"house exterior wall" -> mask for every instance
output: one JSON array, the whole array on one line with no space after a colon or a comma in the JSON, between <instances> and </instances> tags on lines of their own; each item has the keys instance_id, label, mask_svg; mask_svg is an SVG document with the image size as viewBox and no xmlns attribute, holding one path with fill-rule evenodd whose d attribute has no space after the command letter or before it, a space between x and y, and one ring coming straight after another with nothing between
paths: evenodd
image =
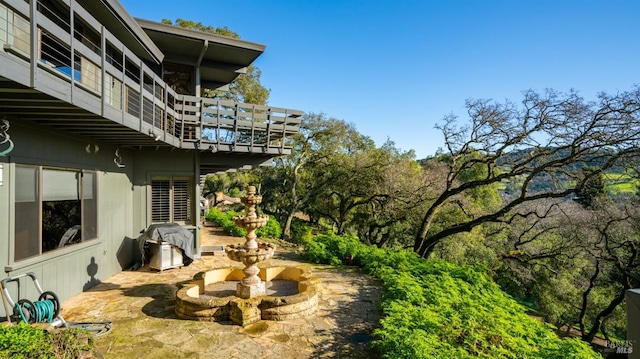
<instances>
[{"instance_id":1,"label":"house exterior wall","mask_svg":"<svg viewBox=\"0 0 640 359\"><path fill-rule=\"evenodd\" d=\"M139 226L138 230L143 230L151 224L151 215L150 211L151 195L150 183L151 177L156 175L163 176L188 176L193 178L194 184L198 177L195 174L195 166L197 153L181 150L171 150L160 148L158 149L144 149L133 152L135 167L133 171L134 199L134 222Z\"/></svg>"},{"instance_id":2,"label":"house exterior wall","mask_svg":"<svg viewBox=\"0 0 640 359\"><path fill-rule=\"evenodd\" d=\"M127 238L136 237L133 219L133 192L132 188L133 156L122 150L124 162L129 162L131 167L120 169L112 162L115 149L97 144L56 134L33 127L24 126L15 122L11 128L11 138L16 146L8 157L0 157L0 163L3 167L0 191L0 240L0 266L4 269L6 277L11 277L27 272L34 272L39 279L44 290L51 289L63 300L94 285L123 269L117 255L130 251L126 248ZM14 243L15 203L15 172L16 164L40 165L50 167L89 170L96 171L97 178L98 238L81 243L44 253L34 257L21 260L13 260ZM19 297L37 301L39 295L32 283L25 282L18 294L11 285L11 297L15 302ZM0 311L0 316L4 316L4 307ZM40 223L33 223L36 228Z\"/></svg>"},{"instance_id":3,"label":"house exterior wall","mask_svg":"<svg viewBox=\"0 0 640 359\"><path fill-rule=\"evenodd\" d=\"M153 175L172 176L188 176L194 183L192 199L193 224L187 228L193 229L197 239L198 210L196 174L197 154L187 151L159 149L118 149L125 168L118 168L114 162L115 148L31 127L16 124L11 126L11 138L16 145L9 157L0 158L2 169L2 185L0 189L0 239L0 266L4 269L6 277L11 277L27 272L35 272L44 290L52 290L63 300L77 293L87 289L124 269L128 269L135 262L133 240L151 224L150 204L151 200L150 181ZM15 170L16 164L38 165L50 167L89 170L96 171L97 178L98 238L22 260L13 261L15 216L14 212ZM18 294L12 287L11 299L24 298L37 301L38 294L34 286L26 281ZM0 316L6 316L2 307Z\"/></svg>"}]
</instances>

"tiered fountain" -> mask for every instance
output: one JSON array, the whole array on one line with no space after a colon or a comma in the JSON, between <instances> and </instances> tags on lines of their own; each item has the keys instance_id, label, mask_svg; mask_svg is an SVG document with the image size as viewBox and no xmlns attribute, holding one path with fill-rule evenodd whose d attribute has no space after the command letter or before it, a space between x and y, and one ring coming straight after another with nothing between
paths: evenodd
<instances>
[{"instance_id":1,"label":"tiered fountain","mask_svg":"<svg viewBox=\"0 0 640 359\"><path fill-rule=\"evenodd\" d=\"M248 188L248 195L241 198L242 203L249 208L247 216L239 216L234 218L236 226L243 228L247 231L246 240L244 244L229 245L225 247L225 252L230 259L237 262L241 262L246 266L242 271L245 276L237 285L236 296L246 299L251 298L265 294L265 284L258 276L259 272L258 263L266 260L272 257L275 250L275 245L268 243L257 243L256 238L255 229L265 226L269 217L266 215L256 215L256 205L262 202L262 196L256 194L256 189L253 185Z\"/></svg>"},{"instance_id":2,"label":"tiered fountain","mask_svg":"<svg viewBox=\"0 0 640 359\"><path fill-rule=\"evenodd\" d=\"M234 218L236 226L247 229L246 243L226 246L225 251L229 259L244 263L244 269L235 267L227 268L217 268L197 274L191 282L185 284L176 294L176 314L181 318L204 321L230 321L245 326L261 320L283 320L294 319L313 315L317 310L320 281L312 276L310 270L305 268L279 266L278 267L258 265L273 256L275 249L274 244L257 242L255 230L267 224L268 216L256 214L256 207L261 201L262 197L256 194L256 187L249 187L248 195L240 200L249 208L247 215ZM236 283L235 294L227 287Z\"/></svg>"}]
</instances>

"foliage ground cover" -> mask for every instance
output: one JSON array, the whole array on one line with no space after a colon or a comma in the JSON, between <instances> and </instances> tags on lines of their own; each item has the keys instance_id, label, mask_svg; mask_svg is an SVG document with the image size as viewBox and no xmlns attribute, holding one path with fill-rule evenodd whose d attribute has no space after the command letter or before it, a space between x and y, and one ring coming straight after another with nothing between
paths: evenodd
<instances>
[{"instance_id":1,"label":"foliage ground cover","mask_svg":"<svg viewBox=\"0 0 640 359\"><path fill-rule=\"evenodd\" d=\"M235 237L244 237L247 233L245 229L236 226L233 219L235 217L243 215L242 213L229 210L227 211L222 211L216 208L211 208L209 212L205 216L206 220L220 225L226 232ZM282 231L280 225L273 217L269 216L269 220L265 226L257 229L256 232L257 237L262 238L280 238Z\"/></svg>"},{"instance_id":2,"label":"foliage ground cover","mask_svg":"<svg viewBox=\"0 0 640 359\"><path fill-rule=\"evenodd\" d=\"M93 342L93 337L86 331L79 329L71 329L51 331L47 331L40 328L35 328L23 323L17 325L0 327L0 358L22 359L33 358L51 359L92 357L96 352L96 348Z\"/></svg>"},{"instance_id":3,"label":"foliage ground cover","mask_svg":"<svg viewBox=\"0 0 640 359\"><path fill-rule=\"evenodd\" d=\"M560 339L549 326L527 315L525 308L503 292L482 269L456 265L442 260L426 260L413 253L402 251L386 250L364 245L355 237L327 234L314 237L306 246L303 255L308 259L317 263L336 264L351 262L362 267L367 272L381 279L385 292L382 305L383 315L380 328L375 331L376 339L374 343L384 358L541 358L600 358L587 344L577 339Z\"/></svg>"},{"instance_id":4,"label":"foliage ground cover","mask_svg":"<svg viewBox=\"0 0 640 359\"><path fill-rule=\"evenodd\" d=\"M605 176L607 189L610 193L614 194L627 193L637 193L639 184L638 180L626 173L607 173Z\"/></svg>"}]
</instances>

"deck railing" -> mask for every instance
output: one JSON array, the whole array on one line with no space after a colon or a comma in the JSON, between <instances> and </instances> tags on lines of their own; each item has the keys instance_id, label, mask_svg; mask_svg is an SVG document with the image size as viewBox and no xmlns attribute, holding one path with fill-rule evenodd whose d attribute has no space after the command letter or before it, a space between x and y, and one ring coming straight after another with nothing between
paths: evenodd
<instances>
[{"instance_id":1,"label":"deck railing","mask_svg":"<svg viewBox=\"0 0 640 359\"><path fill-rule=\"evenodd\" d=\"M4 76L40 91L145 134L153 135L156 139L177 147L207 149L214 151L228 151L276 153L287 147L285 138L299 130L301 111L189 96L178 94L140 59L87 11L73 0L0 0L0 62L7 56L23 61L30 74L25 82L24 74L12 78L11 74Z\"/></svg>"},{"instance_id":2,"label":"deck railing","mask_svg":"<svg viewBox=\"0 0 640 359\"><path fill-rule=\"evenodd\" d=\"M192 96L182 96L176 103L183 121L182 137L184 142L198 143L200 147L215 151L260 152L264 153L280 151L286 147L285 138L297 132L299 128L301 112L287 109L206 98L200 98Z\"/></svg>"}]
</instances>

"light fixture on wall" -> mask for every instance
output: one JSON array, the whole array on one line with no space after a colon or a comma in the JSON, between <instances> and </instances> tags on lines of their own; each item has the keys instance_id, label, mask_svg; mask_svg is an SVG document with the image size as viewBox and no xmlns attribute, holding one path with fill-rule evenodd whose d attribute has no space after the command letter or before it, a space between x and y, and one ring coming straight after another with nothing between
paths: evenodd
<instances>
[{"instance_id":1,"label":"light fixture on wall","mask_svg":"<svg viewBox=\"0 0 640 359\"><path fill-rule=\"evenodd\" d=\"M154 138L155 141L159 141L162 135L161 134L157 135L155 133L153 129L150 129L149 132L149 136L153 138Z\"/></svg>"},{"instance_id":2,"label":"light fixture on wall","mask_svg":"<svg viewBox=\"0 0 640 359\"><path fill-rule=\"evenodd\" d=\"M126 165L122 163L122 158L120 154L119 153L119 148L117 148L115 152L114 162L118 168L124 168L125 166Z\"/></svg>"},{"instance_id":3,"label":"light fixture on wall","mask_svg":"<svg viewBox=\"0 0 640 359\"><path fill-rule=\"evenodd\" d=\"M4 145L8 143L8 147L4 150L0 151L0 156L6 156L14 149L14 145L12 141L10 139L8 132L10 125L9 121L5 118L2 119L2 123L0 125L0 147L4 147Z\"/></svg>"},{"instance_id":4,"label":"light fixture on wall","mask_svg":"<svg viewBox=\"0 0 640 359\"><path fill-rule=\"evenodd\" d=\"M85 152L89 154L91 154L93 150L93 154L94 153L98 153L99 151L99 145L95 144L87 144L85 147ZM93 149L92 148L93 145Z\"/></svg>"}]
</instances>

